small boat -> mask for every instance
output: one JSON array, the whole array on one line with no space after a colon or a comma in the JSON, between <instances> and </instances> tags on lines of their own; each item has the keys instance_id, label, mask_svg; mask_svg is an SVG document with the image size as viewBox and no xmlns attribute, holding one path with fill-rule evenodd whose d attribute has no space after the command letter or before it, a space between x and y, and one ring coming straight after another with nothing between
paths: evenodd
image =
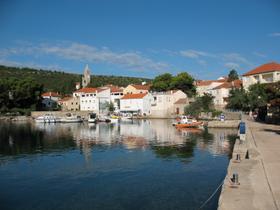
<instances>
[{"instance_id":1,"label":"small boat","mask_svg":"<svg viewBox=\"0 0 280 210\"><path fill-rule=\"evenodd\" d=\"M203 122L189 122L191 123L176 124L175 127L178 128L198 128L203 126Z\"/></svg>"},{"instance_id":2,"label":"small boat","mask_svg":"<svg viewBox=\"0 0 280 210\"><path fill-rule=\"evenodd\" d=\"M98 122L104 122L108 123L112 121L111 120L109 117L105 116L100 116L98 120Z\"/></svg>"},{"instance_id":3,"label":"small boat","mask_svg":"<svg viewBox=\"0 0 280 210\"><path fill-rule=\"evenodd\" d=\"M61 119L60 118L55 116L51 114L45 114L45 115L37 117L35 120L36 123L55 123L60 122Z\"/></svg>"},{"instance_id":4,"label":"small boat","mask_svg":"<svg viewBox=\"0 0 280 210\"><path fill-rule=\"evenodd\" d=\"M78 116L75 114L70 113L66 114L66 117L61 118L61 121L59 122L66 123L79 123L83 121L84 120L80 117L82 116Z\"/></svg>"},{"instance_id":5,"label":"small boat","mask_svg":"<svg viewBox=\"0 0 280 210\"><path fill-rule=\"evenodd\" d=\"M98 121L97 114L95 113L90 113L88 116L88 123L96 123Z\"/></svg>"},{"instance_id":6,"label":"small boat","mask_svg":"<svg viewBox=\"0 0 280 210\"><path fill-rule=\"evenodd\" d=\"M177 128L203 128L203 122L200 122L195 119L193 119L189 117L185 116L181 116L180 118L177 118L175 123L172 124Z\"/></svg>"},{"instance_id":7,"label":"small boat","mask_svg":"<svg viewBox=\"0 0 280 210\"><path fill-rule=\"evenodd\" d=\"M121 116L121 121L126 122L131 122L133 120L133 116L130 114L125 114Z\"/></svg>"}]
</instances>

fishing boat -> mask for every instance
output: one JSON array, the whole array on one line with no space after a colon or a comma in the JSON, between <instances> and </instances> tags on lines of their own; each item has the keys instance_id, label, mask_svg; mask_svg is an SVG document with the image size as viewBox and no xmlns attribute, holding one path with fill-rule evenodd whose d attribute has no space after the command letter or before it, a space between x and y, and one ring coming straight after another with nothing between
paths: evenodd
<instances>
[{"instance_id":1,"label":"fishing boat","mask_svg":"<svg viewBox=\"0 0 280 210\"><path fill-rule=\"evenodd\" d=\"M83 122L83 118L82 120L81 116L77 116L77 115L72 113L68 113L67 112L66 117L61 118L61 121L59 122L66 123L78 123Z\"/></svg>"},{"instance_id":2,"label":"fishing boat","mask_svg":"<svg viewBox=\"0 0 280 210\"><path fill-rule=\"evenodd\" d=\"M90 113L88 116L88 123L96 123L98 121L97 114L95 113Z\"/></svg>"},{"instance_id":3,"label":"fishing boat","mask_svg":"<svg viewBox=\"0 0 280 210\"><path fill-rule=\"evenodd\" d=\"M203 126L203 122L188 122L190 123L176 124L175 127L178 128L199 128Z\"/></svg>"},{"instance_id":4,"label":"fishing boat","mask_svg":"<svg viewBox=\"0 0 280 210\"><path fill-rule=\"evenodd\" d=\"M181 116L180 118L176 119L176 123L173 123L173 125L177 128L203 128L203 122L200 122L195 119L185 116Z\"/></svg>"},{"instance_id":5,"label":"fishing boat","mask_svg":"<svg viewBox=\"0 0 280 210\"><path fill-rule=\"evenodd\" d=\"M55 116L51 114L45 114L45 115L37 117L35 120L36 123L55 123L60 122L61 119L60 118Z\"/></svg>"}]
</instances>

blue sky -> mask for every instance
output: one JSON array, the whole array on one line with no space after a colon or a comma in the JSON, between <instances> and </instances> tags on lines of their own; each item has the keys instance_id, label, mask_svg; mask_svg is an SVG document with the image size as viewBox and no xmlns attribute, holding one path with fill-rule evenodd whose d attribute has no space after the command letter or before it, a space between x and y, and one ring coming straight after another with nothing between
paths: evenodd
<instances>
[{"instance_id":1,"label":"blue sky","mask_svg":"<svg viewBox=\"0 0 280 210\"><path fill-rule=\"evenodd\" d=\"M198 79L214 79L223 75L227 75L230 68L235 68L241 74L261 64L273 61L280 62L280 1L276 0L187 0L182 1L176 0L101 0L95 1L67 0L31 0L21 1L1 0L0 5L0 64L15 66L25 66L48 69L62 70L68 72L82 73L84 67L88 63L93 74L139 76L152 78L157 75L165 72L176 73L186 71Z\"/></svg>"}]
</instances>

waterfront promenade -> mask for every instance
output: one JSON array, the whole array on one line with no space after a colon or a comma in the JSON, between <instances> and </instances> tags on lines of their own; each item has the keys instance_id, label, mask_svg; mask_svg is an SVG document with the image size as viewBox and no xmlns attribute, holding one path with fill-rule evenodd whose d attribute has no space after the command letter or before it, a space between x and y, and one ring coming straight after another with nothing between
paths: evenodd
<instances>
[{"instance_id":1,"label":"waterfront promenade","mask_svg":"<svg viewBox=\"0 0 280 210\"><path fill-rule=\"evenodd\" d=\"M233 153L233 157L229 164L227 177L225 179L219 202L219 210L248 209L261 209L280 210L280 139L280 126L264 124L245 119L247 131L245 143L241 144L240 145L239 140L236 141ZM234 188L231 185L229 180L232 176L233 173L238 173L240 185ZM241 154L241 163L235 163L236 155ZM249 152L249 159L245 158L247 151Z\"/></svg>"}]
</instances>

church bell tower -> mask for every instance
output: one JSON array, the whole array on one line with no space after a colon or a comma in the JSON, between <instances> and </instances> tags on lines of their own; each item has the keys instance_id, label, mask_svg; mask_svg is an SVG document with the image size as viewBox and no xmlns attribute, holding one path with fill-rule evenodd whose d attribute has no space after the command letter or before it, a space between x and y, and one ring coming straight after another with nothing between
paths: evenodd
<instances>
[{"instance_id":1,"label":"church bell tower","mask_svg":"<svg viewBox=\"0 0 280 210\"><path fill-rule=\"evenodd\" d=\"M90 70L88 65L87 64L84 70L84 76L82 78L82 86L83 88L88 86L90 83Z\"/></svg>"}]
</instances>

